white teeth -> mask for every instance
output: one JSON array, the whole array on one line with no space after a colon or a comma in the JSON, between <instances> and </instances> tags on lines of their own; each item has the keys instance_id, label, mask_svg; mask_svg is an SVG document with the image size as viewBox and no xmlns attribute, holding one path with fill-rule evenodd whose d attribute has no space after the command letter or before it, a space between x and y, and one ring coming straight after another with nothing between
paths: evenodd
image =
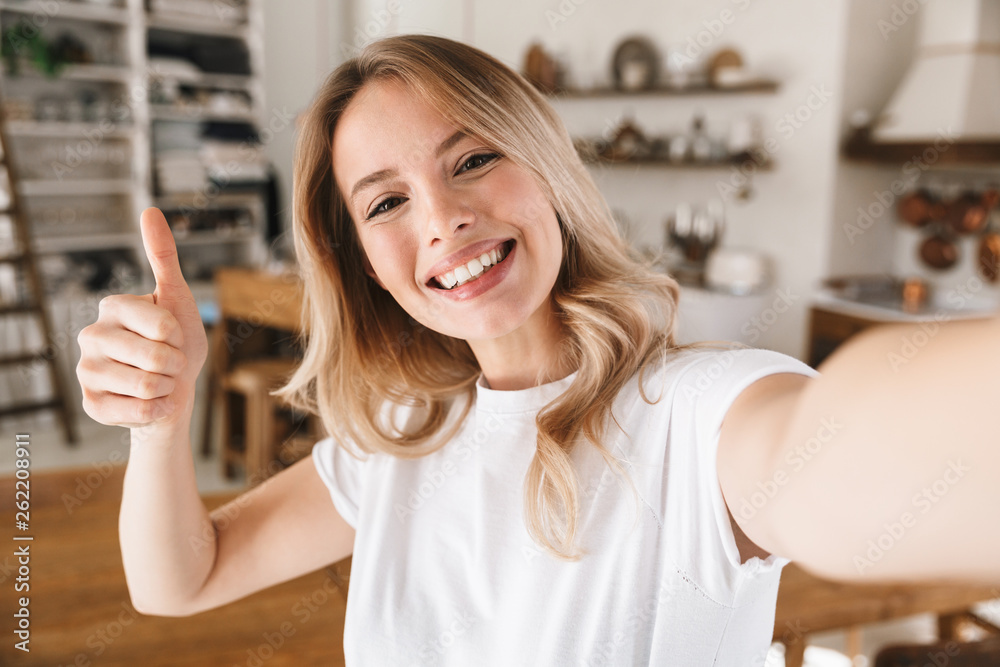
<instances>
[{"instance_id":1,"label":"white teeth","mask_svg":"<svg viewBox=\"0 0 1000 667\"><path fill-rule=\"evenodd\" d=\"M458 266L454 271L454 275L456 279L460 282L466 281L472 277L472 273L466 265Z\"/></svg>"},{"instance_id":2,"label":"white teeth","mask_svg":"<svg viewBox=\"0 0 1000 667\"><path fill-rule=\"evenodd\" d=\"M478 277L484 273L492 266L497 264L505 258L505 254L502 248L491 250L487 253L483 253L480 257L474 258L465 264L457 267L452 271L436 277L437 283L445 289L449 290L453 288Z\"/></svg>"}]
</instances>

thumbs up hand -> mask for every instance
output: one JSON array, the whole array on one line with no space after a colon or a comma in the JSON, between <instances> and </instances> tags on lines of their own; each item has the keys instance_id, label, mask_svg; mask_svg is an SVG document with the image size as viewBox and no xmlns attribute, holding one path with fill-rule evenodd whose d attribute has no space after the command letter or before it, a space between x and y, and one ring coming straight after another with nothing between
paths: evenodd
<instances>
[{"instance_id":1,"label":"thumbs up hand","mask_svg":"<svg viewBox=\"0 0 1000 667\"><path fill-rule=\"evenodd\" d=\"M148 208L141 215L142 240L156 281L154 293L141 296L126 294L108 296L101 300L98 321L82 329L77 339L82 353L76 370L83 392L83 407L90 416L100 423L134 428L154 424L187 426L191 418L198 375L207 357L208 341L197 304L181 272L175 244L167 222L158 209Z\"/></svg>"}]
</instances>

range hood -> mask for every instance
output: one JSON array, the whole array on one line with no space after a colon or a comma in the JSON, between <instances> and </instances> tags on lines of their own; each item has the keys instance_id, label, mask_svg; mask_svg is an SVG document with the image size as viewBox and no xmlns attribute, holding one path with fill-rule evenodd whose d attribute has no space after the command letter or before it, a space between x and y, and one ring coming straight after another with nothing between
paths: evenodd
<instances>
[{"instance_id":1,"label":"range hood","mask_svg":"<svg viewBox=\"0 0 1000 667\"><path fill-rule=\"evenodd\" d=\"M918 43L911 66L885 108L871 128L870 141L879 144L907 143L911 144L932 143L944 136L958 143L1000 143L1000 0L926 0L913 18L919 21Z\"/></svg>"}]
</instances>

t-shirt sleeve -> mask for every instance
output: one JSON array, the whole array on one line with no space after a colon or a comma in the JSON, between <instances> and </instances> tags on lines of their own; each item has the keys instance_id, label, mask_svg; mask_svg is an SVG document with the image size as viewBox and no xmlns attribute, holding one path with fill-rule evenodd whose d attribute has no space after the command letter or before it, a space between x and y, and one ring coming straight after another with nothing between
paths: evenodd
<instances>
[{"instance_id":1,"label":"t-shirt sleeve","mask_svg":"<svg viewBox=\"0 0 1000 667\"><path fill-rule=\"evenodd\" d=\"M366 461L357 459L336 442L330 436L317 442L314 446L311 453L317 472L329 491L335 508L340 515L352 528L356 529L363 486L363 474Z\"/></svg>"},{"instance_id":2,"label":"t-shirt sleeve","mask_svg":"<svg viewBox=\"0 0 1000 667\"><path fill-rule=\"evenodd\" d=\"M790 561L782 556L772 553L765 561L755 557L742 564L718 478L717 455L721 427L724 417L738 395L756 380L775 373L794 373L815 377L820 374L802 361L775 351L751 348L742 349L698 351L678 372L671 422L671 439L667 480L669 521L682 529L685 546L675 556L681 566L701 585L723 596L740 582L780 569Z\"/></svg>"}]
</instances>

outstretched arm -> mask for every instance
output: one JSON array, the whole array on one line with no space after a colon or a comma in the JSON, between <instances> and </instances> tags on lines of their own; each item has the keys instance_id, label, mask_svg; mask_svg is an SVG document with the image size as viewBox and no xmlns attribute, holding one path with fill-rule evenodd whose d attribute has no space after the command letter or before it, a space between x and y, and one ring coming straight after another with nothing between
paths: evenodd
<instances>
[{"instance_id":1,"label":"outstretched arm","mask_svg":"<svg viewBox=\"0 0 1000 667\"><path fill-rule=\"evenodd\" d=\"M742 530L760 547L792 559L823 577L863 582L887 580L943 580L1000 583L1000 318L928 324L892 324L865 331L847 342L819 368L821 378L781 374L763 378L743 392L728 412L720 436L718 463L720 484L729 509Z\"/></svg>"}]
</instances>

